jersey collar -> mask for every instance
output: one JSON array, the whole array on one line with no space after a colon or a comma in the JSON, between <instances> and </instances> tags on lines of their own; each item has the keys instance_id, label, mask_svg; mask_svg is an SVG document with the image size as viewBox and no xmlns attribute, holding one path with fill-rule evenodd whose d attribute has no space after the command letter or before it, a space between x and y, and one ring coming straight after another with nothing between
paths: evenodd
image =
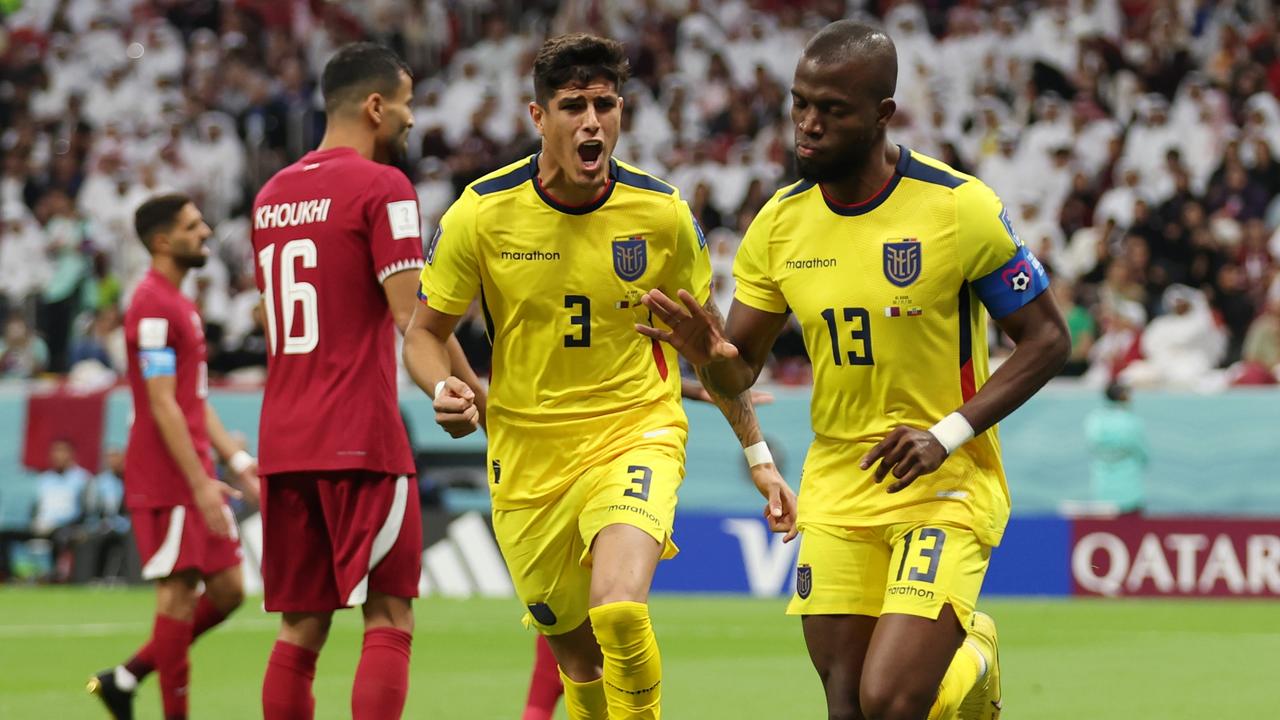
<instances>
[{"instance_id":1,"label":"jersey collar","mask_svg":"<svg viewBox=\"0 0 1280 720\"><path fill-rule=\"evenodd\" d=\"M609 175L604 188L596 198L585 204L579 205L569 205L557 200L541 186L538 175L538 161L540 152L533 155L531 159L531 171L533 187L538 196L546 205L562 213L574 215L585 215L602 207L612 194L614 188L617 184L618 166L616 160L610 158L610 164Z\"/></svg>"},{"instance_id":2,"label":"jersey collar","mask_svg":"<svg viewBox=\"0 0 1280 720\"><path fill-rule=\"evenodd\" d=\"M910 161L910 151L899 144L900 156L895 166L894 171L883 187L868 199L852 204L842 204L833 199L819 186L819 190L825 203L831 211L843 216L858 216L872 211L879 207L894 191L904 174L907 166Z\"/></svg>"}]
</instances>

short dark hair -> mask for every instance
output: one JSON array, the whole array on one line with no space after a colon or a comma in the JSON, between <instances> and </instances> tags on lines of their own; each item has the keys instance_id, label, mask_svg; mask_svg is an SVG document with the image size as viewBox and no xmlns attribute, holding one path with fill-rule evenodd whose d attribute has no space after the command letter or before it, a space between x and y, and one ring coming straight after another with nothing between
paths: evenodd
<instances>
[{"instance_id":1,"label":"short dark hair","mask_svg":"<svg viewBox=\"0 0 1280 720\"><path fill-rule=\"evenodd\" d=\"M193 201L184 193L170 193L151 197L135 210L134 219L135 229L140 239L148 251L152 251L152 239L156 233L171 229L183 207Z\"/></svg>"},{"instance_id":2,"label":"short dark hair","mask_svg":"<svg viewBox=\"0 0 1280 720\"><path fill-rule=\"evenodd\" d=\"M370 94L375 92L387 95L394 93L398 86L402 72L412 78L413 74L407 63L388 47L371 42L358 42L348 44L339 49L325 65L321 80L321 87L326 113L330 113L347 102L362 100Z\"/></svg>"},{"instance_id":3,"label":"short dark hair","mask_svg":"<svg viewBox=\"0 0 1280 720\"><path fill-rule=\"evenodd\" d=\"M533 70L536 101L544 107L558 89L572 85L585 85L594 80L602 78L612 83L619 90L629 77L629 64L622 44L614 40L582 33L576 33L551 38L544 42L534 60Z\"/></svg>"},{"instance_id":4,"label":"short dark hair","mask_svg":"<svg viewBox=\"0 0 1280 720\"><path fill-rule=\"evenodd\" d=\"M875 81L867 88L880 99L892 97L896 90L896 81L898 73L896 47L892 40L883 30L868 24L852 20L839 20L829 24L812 37L804 49L804 57L823 64L836 64L855 59L873 66L874 71L871 76Z\"/></svg>"}]
</instances>

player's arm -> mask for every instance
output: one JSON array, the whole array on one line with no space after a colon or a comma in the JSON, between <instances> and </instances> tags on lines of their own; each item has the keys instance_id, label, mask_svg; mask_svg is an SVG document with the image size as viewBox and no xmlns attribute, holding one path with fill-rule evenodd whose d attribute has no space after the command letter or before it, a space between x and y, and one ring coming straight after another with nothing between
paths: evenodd
<instances>
[{"instance_id":1,"label":"player's arm","mask_svg":"<svg viewBox=\"0 0 1280 720\"><path fill-rule=\"evenodd\" d=\"M764 514L772 532L785 532L784 542L788 542L796 536L796 496L782 477L765 442L755 410L751 390L745 389L733 395L727 395L711 389L708 379L708 364L697 368L698 375L709 395L710 401L718 407L736 435L746 455L753 483L767 502ZM709 315L716 325L722 325L719 311L709 298L702 310Z\"/></svg>"},{"instance_id":2,"label":"player's arm","mask_svg":"<svg viewBox=\"0 0 1280 720\"><path fill-rule=\"evenodd\" d=\"M249 500L255 503L259 502L259 481L257 471L257 461L231 433L227 431L211 403L206 400L205 405L206 424L212 446L225 465L231 469L237 486Z\"/></svg>"},{"instance_id":3,"label":"player's arm","mask_svg":"<svg viewBox=\"0 0 1280 720\"><path fill-rule=\"evenodd\" d=\"M480 425L482 417L476 394L468 382L458 375L458 370L464 368L464 375L468 373L479 384L478 380L463 355L452 333L461 317L440 312L422 303L418 303L405 330L403 354L406 368L414 382L432 398L437 421L453 438L462 437L472 432ZM461 358L461 365L455 364L455 356Z\"/></svg>"},{"instance_id":4,"label":"player's arm","mask_svg":"<svg viewBox=\"0 0 1280 720\"><path fill-rule=\"evenodd\" d=\"M417 297L419 277L417 272L400 272L390 276L384 281L383 286L397 326L405 338L405 348L406 368L408 364L409 329L416 310L421 305ZM478 421L482 428L486 426L487 387L471 366L458 341L451 331L445 343L450 362L450 373L469 387L473 395L472 400L478 412ZM453 321L456 326L457 317Z\"/></svg>"},{"instance_id":5,"label":"player's arm","mask_svg":"<svg viewBox=\"0 0 1280 720\"><path fill-rule=\"evenodd\" d=\"M1070 354L1071 344L1066 322L1049 289L1049 279L1042 265L1017 237L998 198L984 184L972 182L957 189L958 247L965 279L1000 328L1015 342L1015 351L970 399L926 430L900 424L860 460L864 470L879 462L874 479L881 483L891 471L894 478L887 490L894 493L910 485L916 478L937 470L950 454L974 436L985 431L1014 411L1060 371Z\"/></svg>"},{"instance_id":6,"label":"player's arm","mask_svg":"<svg viewBox=\"0 0 1280 720\"><path fill-rule=\"evenodd\" d=\"M176 398L176 358L173 350L168 347L142 351L143 376L150 410L167 450L178 466L191 490L195 504L210 531L222 537L232 537L229 514L224 511L223 495L238 496L236 491L208 475L198 455L185 418Z\"/></svg>"}]
</instances>

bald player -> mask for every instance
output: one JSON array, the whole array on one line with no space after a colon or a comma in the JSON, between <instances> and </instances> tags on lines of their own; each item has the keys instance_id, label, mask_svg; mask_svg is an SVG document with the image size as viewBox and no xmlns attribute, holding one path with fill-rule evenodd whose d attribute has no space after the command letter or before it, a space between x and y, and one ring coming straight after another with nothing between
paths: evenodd
<instances>
[{"instance_id":1,"label":"bald player","mask_svg":"<svg viewBox=\"0 0 1280 720\"><path fill-rule=\"evenodd\" d=\"M778 191L751 224L735 258L736 296L724 326L683 291L677 303L655 289L642 300L665 325L637 326L640 333L670 343L697 367L704 386L723 396L736 396L754 383L789 313L796 313L815 370L811 418L815 437L804 463L797 523L802 532L794 597L787 613L801 616L806 643L825 689L830 719L907 720L999 717L1001 701L995 624L975 607L992 548L1001 541L1010 506L995 426L1056 374L1069 354L1069 337L1043 268L1014 232L1000 199L981 181L888 140L885 132L895 113L896 51L892 40L879 29L847 20L830 24L810 40L797 67L792 92L796 158L802 181ZM1017 345L1013 355L992 375L984 341L988 314Z\"/></svg>"}]
</instances>

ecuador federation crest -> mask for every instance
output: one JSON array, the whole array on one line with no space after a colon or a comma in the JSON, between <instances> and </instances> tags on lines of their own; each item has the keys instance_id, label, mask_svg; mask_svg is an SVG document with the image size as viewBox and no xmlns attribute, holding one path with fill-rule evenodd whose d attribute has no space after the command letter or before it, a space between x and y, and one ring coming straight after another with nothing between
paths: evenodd
<instances>
[{"instance_id":1,"label":"ecuador federation crest","mask_svg":"<svg viewBox=\"0 0 1280 720\"><path fill-rule=\"evenodd\" d=\"M633 236L625 238L613 240L612 248L614 269L617 275L625 281L635 281L643 275L647 267L647 240L641 236Z\"/></svg>"},{"instance_id":2,"label":"ecuador federation crest","mask_svg":"<svg viewBox=\"0 0 1280 720\"><path fill-rule=\"evenodd\" d=\"M800 599L807 599L811 593L812 587L812 572L810 564L800 564L797 566L796 579L796 592Z\"/></svg>"},{"instance_id":3,"label":"ecuador federation crest","mask_svg":"<svg viewBox=\"0 0 1280 720\"><path fill-rule=\"evenodd\" d=\"M921 243L914 238L906 238L899 241L885 241L883 248L883 264L885 277L894 285L900 287L906 287L912 283L918 278L921 268Z\"/></svg>"}]
</instances>

